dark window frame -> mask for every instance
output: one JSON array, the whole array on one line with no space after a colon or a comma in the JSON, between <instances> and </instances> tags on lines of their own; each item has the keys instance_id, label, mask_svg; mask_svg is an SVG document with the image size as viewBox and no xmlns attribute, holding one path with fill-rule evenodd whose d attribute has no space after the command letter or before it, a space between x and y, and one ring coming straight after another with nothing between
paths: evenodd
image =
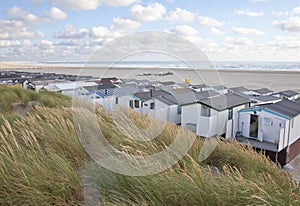
<instances>
[{"instance_id":1,"label":"dark window frame","mask_svg":"<svg viewBox=\"0 0 300 206\"><path fill-rule=\"evenodd\" d=\"M233 108L229 108L228 111L228 120L232 120L233 118Z\"/></svg>"},{"instance_id":2,"label":"dark window frame","mask_svg":"<svg viewBox=\"0 0 300 206\"><path fill-rule=\"evenodd\" d=\"M129 107L133 109L133 100L130 100L129 103Z\"/></svg>"},{"instance_id":3,"label":"dark window frame","mask_svg":"<svg viewBox=\"0 0 300 206\"><path fill-rule=\"evenodd\" d=\"M136 108L140 108L140 101L138 100L134 100L134 107Z\"/></svg>"},{"instance_id":4,"label":"dark window frame","mask_svg":"<svg viewBox=\"0 0 300 206\"><path fill-rule=\"evenodd\" d=\"M156 103L152 102L150 104L150 109L153 110L155 108L155 104Z\"/></svg>"}]
</instances>

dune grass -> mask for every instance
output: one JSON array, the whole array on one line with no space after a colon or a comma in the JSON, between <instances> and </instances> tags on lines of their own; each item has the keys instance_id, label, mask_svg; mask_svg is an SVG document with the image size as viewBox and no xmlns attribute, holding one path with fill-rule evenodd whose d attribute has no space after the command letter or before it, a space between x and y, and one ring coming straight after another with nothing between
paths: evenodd
<instances>
[{"instance_id":1,"label":"dune grass","mask_svg":"<svg viewBox=\"0 0 300 206\"><path fill-rule=\"evenodd\" d=\"M49 92L45 91L38 93L34 91L28 90L18 87L9 87L4 85L0 85L0 112L3 113L11 113L13 109L13 103L22 105L26 108L28 106L29 102L34 102L37 104L41 104L48 107L54 107L58 106L63 107L61 106L66 106L70 107L71 103L70 98L69 98L58 93Z\"/></svg>"},{"instance_id":2,"label":"dune grass","mask_svg":"<svg viewBox=\"0 0 300 206\"><path fill-rule=\"evenodd\" d=\"M85 152L76 134L75 129L78 125L74 125L71 104L70 100L58 94L47 93L46 95L41 93L36 96L34 101L45 101L42 105L33 107L26 116L20 116L10 121L3 118L0 124L0 205L133 205L300 205L300 190L293 183L290 175L268 159L263 155L256 152L251 148L240 145L234 141L228 141L218 140L219 144L207 160L200 162L198 158L204 139L197 138L189 152L176 164L170 168L157 174L141 177L126 176L112 172L96 164ZM98 107L94 117L106 139L117 149L124 154L146 156L163 150L175 140L177 133L183 129L171 124L166 124L163 131L153 141L136 141L129 139L126 135L134 135L131 130L125 135L117 126L111 114L105 112L102 107ZM141 115L129 109L130 117L138 128L146 128L149 124L149 117ZM79 115L86 118L94 113L89 110L83 110ZM186 138L194 139L195 135L188 131L184 131ZM21 95L15 92L18 97L9 100L10 102L21 101ZM125 120L118 123L128 125ZM6 110L5 115L11 114Z\"/></svg>"}]
</instances>

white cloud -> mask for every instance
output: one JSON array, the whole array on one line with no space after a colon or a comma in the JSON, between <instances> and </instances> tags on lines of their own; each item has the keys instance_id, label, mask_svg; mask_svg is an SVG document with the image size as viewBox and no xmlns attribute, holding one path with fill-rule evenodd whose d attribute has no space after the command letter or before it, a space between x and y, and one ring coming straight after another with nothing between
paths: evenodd
<instances>
[{"instance_id":1,"label":"white cloud","mask_svg":"<svg viewBox=\"0 0 300 206\"><path fill-rule=\"evenodd\" d=\"M22 45L27 47L32 46L32 44L30 40L26 39L25 39L22 44Z\"/></svg>"},{"instance_id":2,"label":"white cloud","mask_svg":"<svg viewBox=\"0 0 300 206\"><path fill-rule=\"evenodd\" d=\"M232 28L233 30L236 34L245 35L256 35L260 36L264 35L264 32L258 29L252 28L238 27L234 27Z\"/></svg>"},{"instance_id":3,"label":"white cloud","mask_svg":"<svg viewBox=\"0 0 300 206\"><path fill-rule=\"evenodd\" d=\"M11 39L32 39L36 37L36 36L33 32L27 31L27 28L24 28L24 29L16 33L11 33L10 36Z\"/></svg>"},{"instance_id":4,"label":"white cloud","mask_svg":"<svg viewBox=\"0 0 300 206\"><path fill-rule=\"evenodd\" d=\"M0 40L0 47L9 47L20 46L21 45L20 41L16 40Z\"/></svg>"},{"instance_id":5,"label":"white cloud","mask_svg":"<svg viewBox=\"0 0 300 206\"><path fill-rule=\"evenodd\" d=\"M52 7L49 13L48 14L50 18L55 19L66 19L68 15L64 12L63 11L56 7Z\"/></svg>"},{"instance_id":6,"label":"white cloud","mask_svg":"<svg viewBox=\"0 0 300 206\"><path fill-rule=\"evenodd\" d=\"M245 15L251 17L255 17L262 16L265 14L262 12L255 12L248 9L244 10L235 10L236 13L240 15Z\"/></svg>"},{"instance_id":7,"label":"white cloud","mask_svg":"<svg viewBox=\"0 0 300 206\"><path fill-rule=\"evenodd\" d=\"M188 25L177 25L175 29L171 30L171 32L176 34L191 41L192 42L197 43L202 41L202 40L199 35L199 32L195 29L192 27Z\"/></svg>"},{"instance_id":8,"label":"white cloud","mask_svg":"<svg viewBox=\"0 0 300 206\"><path fill-rule=\"evenodd\" d=\"M201 26L216 27L220 27L226 24L223 22L221 22L211 17L200 16L198 20L199 20L200 27Z\"/></svg>"},{"instance_id":9,"label":"white cloud","mask_svg":"<svg viewBox=\"0 0 300 206\"><path fill-rule=\"evenodd\" d=\"M98 8L101 4L107 4L107 5L115 7L126 6L130 5L136 2L139 2L139 0L50 0L50 3L54 5L58 5L69 9L82 10L94 10Z\"/></svg>"},{"instance_id":10,"label":"white cloud","mask_svg":"<svg viewBox=\"0 0 300 206\"><path fill-rule=\"evenodd\" d=\"M184 9L178 8L178 7L174 10L170 11L167 17L166 16L166 20L170 21L174 21L189 22L193 21L195 17L195 13L188 11Z\"/></svg>"},{"instance_id":11,"label":"white cloud","mask_svg":"<svg viewBox=\"0 0 300 206\"><path fill-rule=\"evenodd\" d=\"M131 31L135 30L141 26L141 23L136 21L134 21L130 19L126 19L118 17L113 19L112 29L118 31Z\"/></svg>"},{"instance_id":12,"label":"white cloud","mask_svg":"<svg viewBox=\"0 0 300 206\"><path fill-rule=\"evenodd\" d=\"M63 32L54 32L53 37L56 38L68 38L75 39L88 38L90 34L89 30L84 28L77 29L72 25L66 25L65 27L65 31Z\"/></svg>"},{"instance_id":13,"label":"white cloud","mask_svg":"<svg viewBox=\"0 0 300 206\"><path fill-rule=\"evenodd\" d=\"M22 21L16 20L6 20L0 19L0 24L1 32L8 31L16 31L16 29L21 29L26 26L25 25Z\"/></svg>"},{"instance_id":14,"label":"white cloud","mask_svg":"<svg viewBox=\"0 0 300 206\"><path fill-rule=\"evenodd\" d=\"M0 26L1 30L0 39L31 39L35 37L37 35L32 32L28 31L28 29L22 21L16 20L6 20L0 19Z\"/></svg>"},{"instance_id":15,"label":"white cloud","mask_svg":"<svg viewBox=\"0 0 300 206\"><path fill-rule=\"evenodd\" d=\"M275 16L289 16L290 14L290 12L286 11L272 11L272 15Z\"/></svg>"},{"instance_id":16,"label":"white cloud","mask_svg":"<svg viewBox=\"0 0 300 206\"><path fill-rule=\"evenodd\" d=\"M9 37L9 33L7 32L3 32L1 33L0 34L0 39L8 39Z\"/></svg>"},{"instance_id":17,"label":"white cloud","mask_svg":"<svg viewBox=\"0 0 300 206\"><path fill-rule=\"evenodd\" d=\"M225 35L225 32L222 31L216 28L211 28L211 33L215 36L221 36Z\"/></svg>"},{"instance_id":18,"label":"white cloud","mask_svg":"<svg viewBox=\"0 0 300 206\"><path fill-rule=\"evenodd\" d=\"M44 37L45 35L46 34L40 31L38 31L37 34L38 37Z\"/></svg>"},{"instance_id":19,"label":"white cloud","mask_svg":"<svg viewBox=\"0 0 300 206\"><path fill-rule=\"evenodd\" d=\"M235 38L227 37L224 39L228 42L229 42L235 46L252 46L255 44L248 38L241 37Z\"/></svg>"},{"instance_id":20,"label":"white cloud","mask_svg":"<svg viewBox=\"0 0 300 206\"><path fill-rule=\"evenodd\" d=\"M91 30L91 37L96 38L114 38L115 36L115 35L109 28L102 26L96 26L98 27L93 27Z\"/></svg>"},{"instance_id":21,"label":"white cloud","mask_svg":"<svg viewBox=\"0 0 300 206\"><path fill-rule=\"evenodd\" d=\"M300 6L298 7L293 8L291 11L272 11L272 15L277 16L290 16L300 14Z\"/></svg>"},{"instance_id":22,"label":"white cloud","mask_svg":"<svg viewBox=\"0 0 300 206\"><path fill-rule=\"evenodd\" d=\"M274 21L273 24L274 26L278 27L282 30L286 30L292 32L299 33L300 31L300 17L291 17L285 20L279 21Z\"/></svg>"},{"instance_id":23,"label":"white cloud","mask_svg":"<svg viewBox=\"0 0 300 206\"><path fill-rule=\"evenodd\" d=\"M298 14L300 14L300 5L299 7L295 7L293 10L293 13Z\"/></svg>"},{"instance_id":24,"label":"white cloud","mask_svg":"<svg viewBox=\"0 0 300 206\"><path fill-rule=\"evenodd\" d=\"M14 6L16 7L10 8L12 9L7 10L7 14L13 18L13 19L18 20L24 21L30 23L38 23L40 21L38 17L33 14L30 13L21 9L21 8Z\"/></svg>"},{"instance_id":25,"label":"white cloud","mask_svg":"<svg viewBox=\"0 0 300 206\"><path fill-rule=\"evenodd\" d=\"M39 40L39 45L46 46L51 46L55 44L51 41L47 40Z\"/></svg>"},{"instance_id":26,"label":"white cloud","mask_svg":"<svg viewBox=\"0 0 300 206\"><path fill-rule=\"evenodd\" d=\"M84 10L93 10L98 8L101 4L100 0L87 0L89 1L83 0L50 0L50 4L51 3L54 5L59 5L63 7L71 9Z\"/></svg>"},{"instance_id":27,"label":"white cloud","mask_svg":"<svg viewBox=\"0 0 300 206\"><path fill-rule=\"evenodd\" d=\"M139 2L139 0L101 0L101 2L106 4L110 6L116 7L123 6L127 6L137 2Z\"/></svg>"},{"instance_id":28,"label":"white cloud","mask_svg":"<svg viewBox=\"0 0 300 206\"><path fill-rule=\"evenodd\" d=\"M156 3L152 3L147 6L143 6L140 4L133 5L130 10L131 11L132 19L133 19L140 22L147 22L154 21L162 19L164 14L165 14L166 10L164 6L162 4L155 2Z\"/></svg>"},{"instance_id":29,"label":"white cloud","mask_svg":"<svg viewBox=\"0 0 300 206\"><path fill-rule=\"evenodd\" d=\"M195 29L192 27L188 25L178 25L177 24L176 29L172 30L170 30L177 34L183 36L198 36L199 34L199 32Z\"/></svg>"},{"instance_id":30,"label":"white cloud","mask_svg":"<svg viewBox=\"0 0 300 206\"><path fill-rule=\"evenodd\" d=\"M65 46L78 46L79 42L78 40L70 39L66 39L68 40L64 40L58 43L58 45Z\"/></svg>"},{"instance_id":31,"label":"white cloud","mask_svg":"<svg viewBox=\"0 0 300 206\"><path fill-rule=\"evenodd\" d=\"M75 39L99 39L97 40L103 43L103 42L108 41L127 33L132 32L138 28L141 24L140 22L137 22L130 19L124 19L119 17L113 19L113 23L108 27L104 26L95 26L90 29L84 28L77 28L72 25L66 25L64 31L60 31L54 32L53 37L56 38L70 39L74 42Z\"/></svg>"},{"instance_id":32,"label":"white cloud","mask_svg":"<svg viewBox=\"0 0 300 206\"><path fill-rule=\"evenodd\" d=\"M299 37L289 36L281 36L279 35L272 38L272 41L267 42L266 45L269 47L267 48L271 48L277 52L285 51L286 50L290 50L294 51L296 49L300 49L300 39Z\"/></svg>"}]
</instances>

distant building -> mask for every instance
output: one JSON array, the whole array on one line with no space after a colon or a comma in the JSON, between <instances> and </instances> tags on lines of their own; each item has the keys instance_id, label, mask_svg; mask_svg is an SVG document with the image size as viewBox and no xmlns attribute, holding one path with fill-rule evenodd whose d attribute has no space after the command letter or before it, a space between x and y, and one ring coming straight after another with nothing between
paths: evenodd
<instances>
[{"instance_id":1,"label":"distant building","mask_svg":"<svg viewBox=\"0 0 300 206\"><path fill-rule=\"evenodd\" d=\"M49 91L60 92L65 95L73 97L73 96L77 94L74 93L76 89L81 87L88 86L97 86L97 83L93 82L78 81L76 82L59 82L49 83L43 87L44 89Z\"/></svg>"},{"instance_id":2,"label":"distant building","mask_svg":"<svg viewBox=\"0 0 300 206\"><path fill-rule=\"evenodd\" d=\"M256 106L260 105L273 104L278 102L282 100L281 98L275 96L271 96L269 95L267 96L258 96L253 98L251 102L251 106Z\"/></svg>"},{"instance_id":3,"label":"distant building","mask_svg":"<svg viewBox=\"0 0 300 206\"><path fill-rule=\"evenodd\" d=\"M284 90L286 91L282 91L274 94L273 96L275 96L283 99L294 100L298 99L300 96L299 92L294 91L290 90Z\"/></svg>"},{"instance_id":4,"label":"distant building","mask_svg":"<svg viewBox=\"0 0 300 206\"><path fill-rule=\"evenodd\" d=\"M225 94L227 94L229 90L228 89L228 88L222 85L217 85L219 86L209 86L202 89L202 91L205 91L212 90L224 95Z\"/></svg>"},{"instance_id":5,"label":"distant building","mask_svg":"<svg viewBox=\"0 0 300 206\"><path fill-rule=\"evenodd\" d=\"M274 91L271 90L267 88L263 88L254 90L252 90L256 93L255 96L262 96L271 95Z\"/></svg>"}]
</instances>

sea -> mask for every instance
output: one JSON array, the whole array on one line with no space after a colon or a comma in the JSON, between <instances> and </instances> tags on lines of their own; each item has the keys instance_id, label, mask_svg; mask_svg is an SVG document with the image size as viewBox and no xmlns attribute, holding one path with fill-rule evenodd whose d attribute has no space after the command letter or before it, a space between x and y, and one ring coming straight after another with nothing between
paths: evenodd
<instances>
[{"instance_id":1,"label":"sea","mask_svg":"<svg viewBox=\"0 0 300 206\"><path fill-rule=\"evenodd\" d=\"M191 62L191 64L185 62L177 61L131 61L109 62L100 62L78 61L44 61L32 62L26 61L28 62L17 62L17 64L39 65L42 66L48 65L60 67L99 67L104 68L104 67L127 68L146 68L183 69L191 69L195 65L204 67L199 69L214 69L218 70L247 71L289 71L300 72L300 62L236 62L238 61L232 62L227 61L219 62Z\"/></svg>"}]
</instances>

